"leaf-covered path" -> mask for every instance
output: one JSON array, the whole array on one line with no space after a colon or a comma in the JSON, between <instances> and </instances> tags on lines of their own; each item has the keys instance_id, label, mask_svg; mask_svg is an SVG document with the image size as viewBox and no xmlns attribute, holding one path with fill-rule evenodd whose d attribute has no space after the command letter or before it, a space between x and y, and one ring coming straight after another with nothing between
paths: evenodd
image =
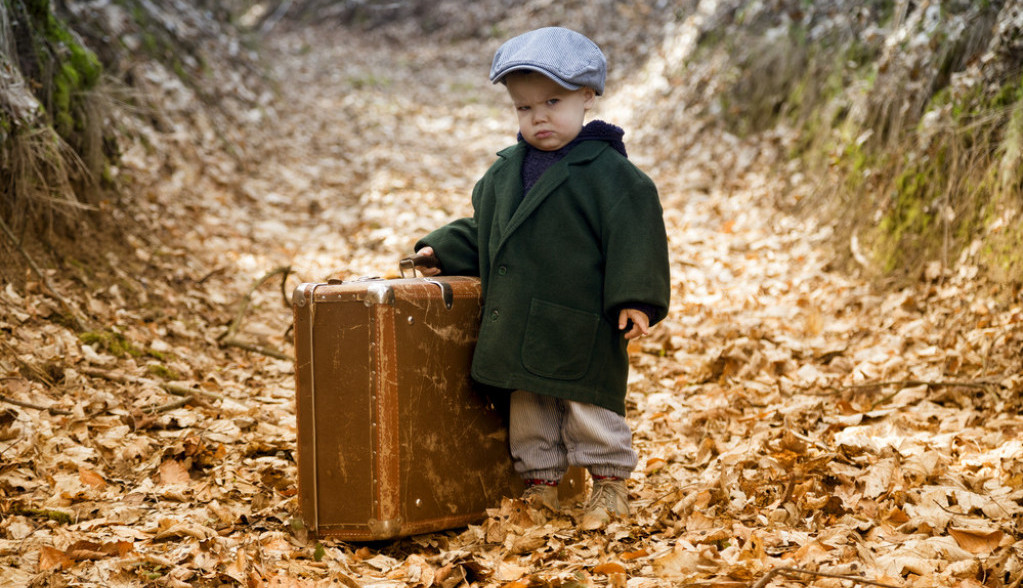
<instances>
[{"instance_id":1,"label":"leaf-covered path","mask_svg":"<svg viewBox=\"0 0 1023 588\"><path fill-rule=\"evenodd\" d=\"M381 544L362 545L312 539L297 518L292 363L220 343L234 321L231 339L290 355L290 312L281 299L298 282L396 273L396 262L426 230L470 212L468 194L496 150L514 140L514 118L502 92L485 81L494 41L396 42L362 34L311 29L275 35L270 53L278 95L251 96L232 127L195 111L196 99L165 70L148 73L177 132L139 142L125 154L126 169L140 178L137 191L159 226L129 238L133 259L110 259L112 274L96 281L52 276L64 293L77 293L96 330L79 337L56 321L57 305L38 284L0 290L0 456L0 585L194 585L501 586L1019 586L1023 571L1023 421L1020 414L1023 309L993 299L967 268L952 273L936 265L921 268L919 282L882 291L859 279L829 271L828 229L782 211L809 193L781 158L785 136L744 143L724 133L647 129L633 105L656 106L657 67L616 76L598 115L625 127L632 158L649 171L661 190L670 239L674 285L671 316L634 350L629 415L642 462L629 484L635 516L596 534L575 531L572 508L557 516L508 501L477 526ZM291 277L282 286L279 272L253 290L261 277L286 265ZM118 270L122 262L146 268L141 276Z\"/></svg>"}]
</instances>

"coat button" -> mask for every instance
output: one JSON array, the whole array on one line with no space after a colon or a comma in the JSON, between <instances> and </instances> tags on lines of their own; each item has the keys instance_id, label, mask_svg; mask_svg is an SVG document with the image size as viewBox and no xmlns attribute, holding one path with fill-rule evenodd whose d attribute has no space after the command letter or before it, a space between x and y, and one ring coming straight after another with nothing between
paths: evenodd
<instances>
[{"instance_id":1,"label":"coat button","mask_svg":"<svg viewBox=\"0 0 1023 588\"><path fill-rule=\"evenodd\" d=\"M495 309L491 312L491 320L494 321L498 320L499 316L499 310Z\"/></svg>"},{"instance_id":2,"label":"coat button","mask_svg":"<svg viewBox=\"0 0 1023 588\"><path fill-rule=\"evenodd\" d=\"M508 271L506 266L503 265L498 267L498 274L502 276L506 275Z\"/></svg>"}]
</instances>

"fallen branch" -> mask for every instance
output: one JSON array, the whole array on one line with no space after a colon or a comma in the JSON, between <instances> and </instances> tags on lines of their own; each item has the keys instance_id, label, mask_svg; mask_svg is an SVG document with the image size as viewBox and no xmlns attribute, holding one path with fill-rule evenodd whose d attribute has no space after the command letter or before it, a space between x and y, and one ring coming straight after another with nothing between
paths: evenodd
<instances>
[{"instance_id":1,"label":"fallen branch","mask_svg":"<svg viewBox=\"0 0 1023 588\"><path fill-rule=\"evenodd\" d=\"M0 402L6 403L25 408L43 411L47 411L55 415L63 415L68 416L73 414L69 411L47 407L17 400L1 395L0 396Z\"/></svg>"},{"instance_id":2,"label":"fallen branch","mask_svg":"<svg viewBox=\"0 0 1023 588\"><path fill-rule=\"evenodd\" d=\"M190 397L196 395L200 395L219 400L225 400L224 396L197 388L193 388L170 382L161 382L145 378L107 371L96 368L83 368L79 371L89 376L96 377L123 384L133 384L148 385L158 387L173 395L185 397Z\"/></svg>"},{"instance_id":3,"label":"fallen branch","mask_svg":"<svg viewBox=\"0 0 1023 588\"><path fill-rule=\"evenodd\" d=\"M984 381L936 381L914 380L894 380L850 385L839 388L841 390L855 390L882 387L898 386L904 388L906 387L925 386L937 388L948 387L959 387L987 389L993 386L999 386L1000 384L996 382Z\"/></svg>"},{"instance_id":4,"label":"fallen branch","mask_svg":"<svg viewBox=\"0 0 1023 588\"><path fill-rule=\"evenodd\" d=\"M259 353L282 360L291 360L291 357L275 350L255 345L249 344L239 340L234 336L240 327L246 313L251 302L253 293L271 278L277 275L282 275L281 290L285 305L288 305L287 297L285 289L287 279L291 272L291 266L280 266L268 272L254 283L239 304L236 313L227 330L216 338L220 346L231 346Z\"/></svg>"},{"instance_id":5,"label":"fallen branch","mask_svg":"<svg viewBox=\"0 0 1023 588\"><path fill-rule=\"evenodd\" d=\"M190 403L194 403L196 400L195 396L187 396L173 402L158 406L155 406L143 409L142 412L146 414L157 414L183 407Z\"/></svg>"},{"instance_id":6,"label":"fallen branch","mask_svg":"<svg viewBox=\"0 0 1023 588\"><path fill-rule=\"evenodd\" d=\"M227 266L223 266L212 270L196 281L196 284L202 284L214 276L223 273L227 270Z\"/></svg>"},{"instance_id":7,"label":"fallen branch","mask_svg":"<svg viewBox=\"0 0 1023 588\"><path fill-rule=\"evenodd\" d=\"M771 570L763 577L750 587L753 588L765 588L774 577L780 575L793 579L798 579L799 574L836 579L849 580L861 584L886 588L900 588L900 587L864 579L857 576L820 572L791 567L779 567Z\"/></svg>"},{"instance_id":8,"label":"fallen branch","mask_svg":"<svg viewBox=\"0 0 1023 588\"><path fill-rule=\"evenodd\" d=\"M236 339L226 339L220 342L222 346L231 346L250 351L259 353L278 359L289 361L293 359L292 357L285 354L269 348L257 346L240 341Z\"/></svg>"},{"instance_id":9,"label":"fallen branch","mask_svg":"<svg viewBox=\"0 0 1023 588\"><path fill-rule=\"evenodd\" d=\"M235 316L229 326L228 330L217 338L218 340L229 339L234 335L240 326L247 310L251 302L252 294L268 280L278 274L283 274L282 284L286 280L291 271L290 266L280 266L268 272L252 285L239 304Z\"/></svg>"},{"instance_id":10,"label":"fallen branch","mask_svg":"<svg viewBox=\"0 0 1023 588\"><path fill-rule=\"evenodd\" d=\"M4 341L0 341L0 346L5 352L10 354L19 365L47 387L51 388L56 384L47 372L33 363L22 359L19 355L16 349L15 349Z\"/></svg>"},{"instance_id":11,"label":"fallen branch","mask_svg":"<svg viewBox=\"0 0 1023 588\"><path fill-rule=\"evenodd\" d=\"M85 323L68 301L58 294L56 290L42 271L25 249L4 220L0 217L0 228L13 246L18 250L29 266L33 273L37 276L51 296L56 299L66 313L70 316L79 332L88 330Z\"/></svg>"},{"instance_id":12,"label":"fallen branch","mask_svg":"<svg viewBox=\"0 0 1023 588\"><path fill-rule=\"evenodd\" d=\"M886 387L895 387L896 391L876 399L871 406L871 410L881 405L885 404L897 395L899 390L909 387L924 386L931 388L947 388L960 387L987 390L995 386L1000 386L998 382L982 381L935 381L913 380L896 380L850 385L839 388L839 390L859 390Z\"/></svg>"}]
</instances>

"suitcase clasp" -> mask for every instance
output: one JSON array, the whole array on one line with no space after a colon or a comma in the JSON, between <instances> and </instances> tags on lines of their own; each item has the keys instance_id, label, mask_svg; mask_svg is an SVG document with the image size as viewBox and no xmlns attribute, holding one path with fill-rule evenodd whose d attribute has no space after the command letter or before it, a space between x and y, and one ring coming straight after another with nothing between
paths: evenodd
<instances>
[{"instance_id":1,"label":"suitcase clasp","mask_svg":"<svg viewBox=\"0 0 1023 588\"><path fill-rule=\"evenodd\" d=\"M423 278L424 282L436 285L441 288L442 295L442 299L447 309L450 310L453 305L453 292L451 286L445 282L430 278Z\"/></svg>"}]
</instances>

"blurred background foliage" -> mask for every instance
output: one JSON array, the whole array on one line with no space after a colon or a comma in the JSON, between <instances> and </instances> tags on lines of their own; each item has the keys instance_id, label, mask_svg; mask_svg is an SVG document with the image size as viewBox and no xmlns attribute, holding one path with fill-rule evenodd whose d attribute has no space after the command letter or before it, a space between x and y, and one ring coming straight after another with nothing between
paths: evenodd
<instances>
[{"instance_id":1,"label":"blurred background foliage","mask_svg":"<svg viewBox=\"0 0 1023 588\"><path fill-rule=\"evenodd\" d=\"M195 91L208 109L230 109L233 101L255 100L255 87L273 87L259 64L259 39L279 26L335 26L379 33L386 42L415 42L415 34L449 39L498 38L525 22L577 25L615 56L613 75L625 77L659 58L663 63L656 100L632 106L650 130L644 140L651 148L696 123L721 125L742 139L783 138L790 161L776 171L816 186L809 197L779 198L779 204L816 213L835 226L836 264L900 278L950 271L966 259L1017 294L1023 273L1023 233L1019 219L1023 198L1023 0L758 0L532 1L213 0L0 0L0 171L3 176L0 217L23 238L70 230L109 216L109 209L132 207L130 192L115 172L119 139L134 128L127 120L141 121L160 133L173 130L149 95L141 62L158 63ZM696 29L693 51L672 54L680 34ZM225 76L243 79L243 83L224 85ZM669 147L659 153L685 154Z\"/></svg>"}]
</instances>

